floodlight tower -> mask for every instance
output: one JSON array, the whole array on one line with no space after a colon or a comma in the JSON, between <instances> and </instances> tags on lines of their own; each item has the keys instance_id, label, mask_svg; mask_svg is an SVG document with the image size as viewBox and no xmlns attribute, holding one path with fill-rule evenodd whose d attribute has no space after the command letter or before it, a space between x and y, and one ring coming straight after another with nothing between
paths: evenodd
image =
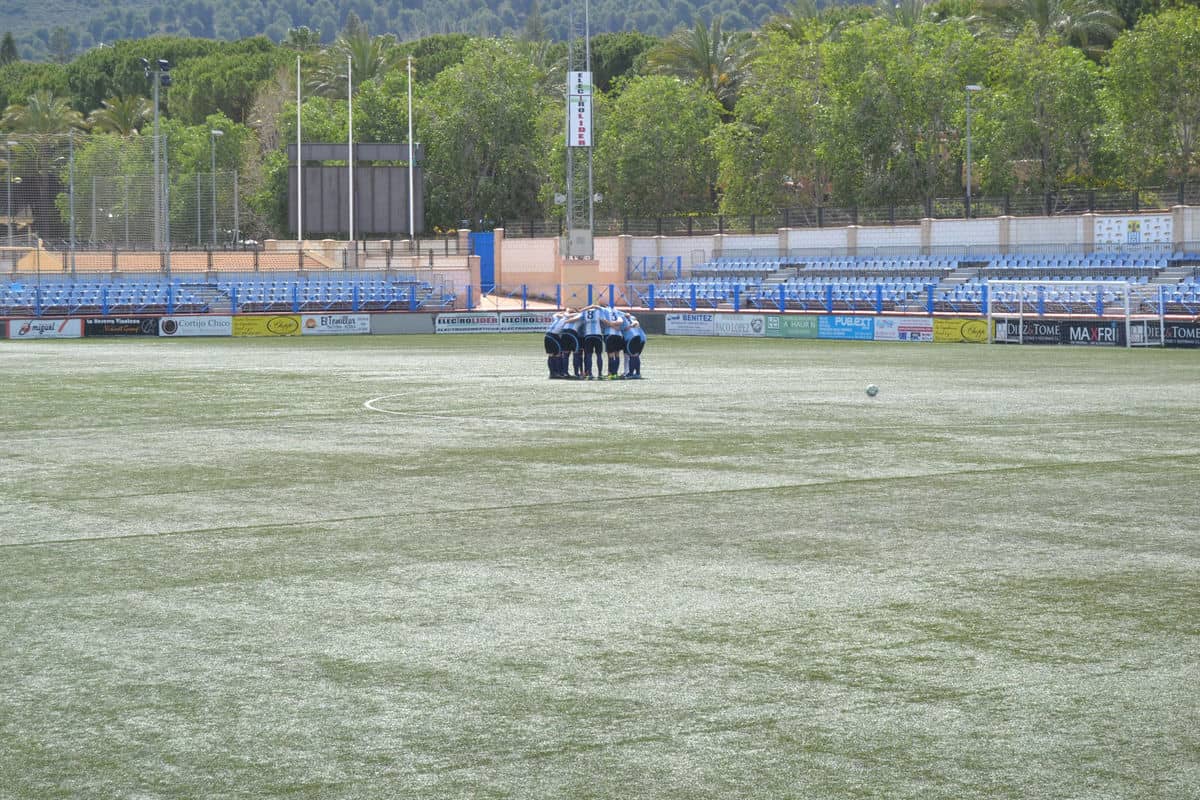
<instances>
[{"instance_id":1,"label":"floodlight tower","mask_svg":"<svg viewBox=\"0 0 1200 800\"><path fill-rule=\"evenodd\" d=\"M569 10L566 134L567 138L566 173L566 257L591 259L593 255L593 230L594 222L592 114L593 85L590 57L590 28L588 0L582 2L582 16L576 13L576 0L571 0Z\"/></svg>"}]
</instances>

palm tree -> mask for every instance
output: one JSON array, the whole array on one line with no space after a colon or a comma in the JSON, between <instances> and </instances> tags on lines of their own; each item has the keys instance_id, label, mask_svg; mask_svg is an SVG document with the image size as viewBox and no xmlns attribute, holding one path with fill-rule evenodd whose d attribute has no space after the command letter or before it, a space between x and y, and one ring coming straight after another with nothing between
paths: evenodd
<instances>
[{"instance_id":1,"label":"palm tree","mask_svg":"<svg viewBox=\"0 0 1200 800\"><path fill-rule=\"evenodd\" d=\"M46 90L40 90L28 97L28 101L25 105L15 104L9 105L5 110L0 123L10 130L17 132L41 135L63 134L73 129L86 129L86 123L81 114L70 107L68 100L56 96Z\"/></svg>"},{"instance_id":2,"label":"palm tree","mask_svg":"<svg viewBox=\"0 0 1200 800\"><path fill-rule=\"evenodd\" d=\"M113 97L102 101L102 108L93 111L86 120L93 131L116 134L123 137L137 135L146 121L152 116L152 104L143 96L126 96L122 97Z\"/></svg>"},{"instance_id":3,"label":"palm tree","mask_svg":"<svg viewBox=\"0 0 1200 800\"><path fill-rule=\"evenodd\" d=\"M746 64L750 41L749 35L743 32L727 32L722 29L722 17L713 17L710 28L697 18L692 29L678 29L658 47L647 54L647 63L652 70L702 84L719 100L727 111L733 111L741 84L746 76Z\"/></svg>"},{"instance_id":4,"label":"palm tree","mask_svg":"<svg viewBox=\"0 0 1200 800\"><path fill-rule=\"evenodd\" d=\"M366 25L351 12L346 28L324 54L323 63L317 70L313 82L313 88L316 93L329 97L344 97L346 93L347 67L348 62L354 85L358 86L369 79L379 82L397 62L398 56L397 42L391 34L372 37Z\"/></svg>"},{"instance_id":5,"label":"palm tree","mask_svg":"<svg viewBox=\"0 0 1200 800\"><path fill-rule=\"evenodd\" d=\"M1008 38L1015 38L1026 25L1032 24L1041 39L1054 39L1066 44L1076 45L1089 52L1106 49L1116 38L1124 25L1123 18L1114 9L1112 0L982 0L980 18L992 25Z\"/></svg>"}]
</instances>

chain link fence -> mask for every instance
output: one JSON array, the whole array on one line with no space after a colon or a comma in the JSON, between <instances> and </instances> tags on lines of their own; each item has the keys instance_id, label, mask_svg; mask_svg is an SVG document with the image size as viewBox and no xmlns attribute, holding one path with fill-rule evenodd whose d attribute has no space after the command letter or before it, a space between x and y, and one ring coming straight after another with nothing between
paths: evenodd
<instances>
[{"instance_id":1,"label":"chain link fence","mask_svg":"<svg viewBox=\"0 0 1200 800\"><path fill-rule=\"evenodd\" d=\"M3 144L5 190L0 196L5 219L0 234L9 248L39 248L51 251L92 250L164 250L169 242L172 248L221 248L241 243L238 174L234 171L184 172L172 166L164 137L73 134L9 134Z\"/></svg>"}]
</instances>

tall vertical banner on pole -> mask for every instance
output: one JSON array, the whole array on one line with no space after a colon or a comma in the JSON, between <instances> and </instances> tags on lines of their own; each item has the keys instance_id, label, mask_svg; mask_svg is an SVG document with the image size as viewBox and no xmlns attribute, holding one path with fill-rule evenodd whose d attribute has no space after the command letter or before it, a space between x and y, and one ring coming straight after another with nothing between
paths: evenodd
<instances>
[{"instance_id":1,"label":"tall vertical banner on pole","mask_svg":"<svg viewBox=\"0 0 1200 800\"><path fill-rule=\"evenodd\" d=\"M297 194L297 221L296 226L298 246L302 247L303 235L303 163L301 113L302 104L301 99L301 58L298 54L296 62L296 120L297 154L296 162L297 168L296 178ZM236 236L240 237L240 232L236 232Z\"/></svg>"},{"instance_id":2,"label":"tall vertical banner on pole","mask_svg":"<svg viewBox=\"0 0 1200 800\"><path fill-rule=\"evenodd\" d=\"M592 72L574 71L568 73L568 146L577 147L592 147Z\"/></svg>"}]
</instances>

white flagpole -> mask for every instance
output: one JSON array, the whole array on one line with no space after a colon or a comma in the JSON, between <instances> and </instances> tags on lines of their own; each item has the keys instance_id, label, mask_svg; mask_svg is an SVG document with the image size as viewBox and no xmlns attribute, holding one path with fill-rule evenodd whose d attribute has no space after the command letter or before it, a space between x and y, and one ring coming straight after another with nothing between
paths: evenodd
<instances>
[{"instance_id":1,"label":"white flagpole","mask_svg":"<svg viewBox=\"0 0 1200 800\"><path fill-rule=\"evenodd\" d=\"M303 236L302 228L303 214L303 193L302 168L303 170L301 119L301 57L297 54L296 67L296 106L297 152L297 235L298 246L302 246Z\"/></svg>"},{"instance_id":2,"label":"white flagpole","mask_svg":"<svg viewBox=\"0 0 1200 800\"><path fill-rule=\"evenodd\" d=\"M353 140L352 67L352 56L347 57L348 70L347 74L348 80L348 162L349 184L349 240L353 245L354 239L354 163ZM355 249L355 262L357 265L357 253Z\"/></svg>"},{"instance_id":3,"label":"white flagpole","mask_svg":"<svg viewBox=\"0 0 1200 800\"><path fill-rule=\"evenodd\" d=\"M415 241L414 204L414 179L415 157L415 144L413 138L412 85L412 57L410 53L407 60L408 78L408 143L409 147L408 170L408 194L409 226L410 240Z\"/></svg>"}]
</instances>

